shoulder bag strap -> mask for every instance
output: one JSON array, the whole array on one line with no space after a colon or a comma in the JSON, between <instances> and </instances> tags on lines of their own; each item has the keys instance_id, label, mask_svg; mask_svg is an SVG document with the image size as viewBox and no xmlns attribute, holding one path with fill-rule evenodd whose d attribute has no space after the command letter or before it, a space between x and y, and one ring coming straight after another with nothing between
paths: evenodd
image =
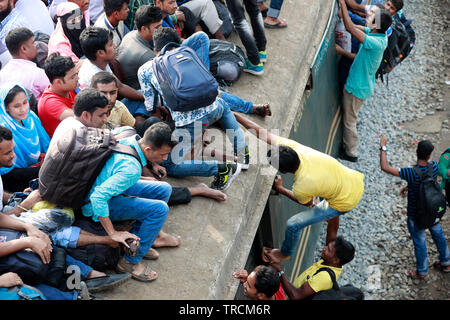
<instances>
[{"instance_id":1,"label":"shoulder bag strap","mask_svg":"<svg viewBox=\"0 0 450 320\"><path fill-rule=\"evenodd\" d=\"M328 272L333 283L333 289L337 291L340 290L339 286L336 280L336 276L333 270L329 268L325 267L322 267L315 272L313 276L319 273L320 272L324 271Z\"/></svg>"}]
</instances>

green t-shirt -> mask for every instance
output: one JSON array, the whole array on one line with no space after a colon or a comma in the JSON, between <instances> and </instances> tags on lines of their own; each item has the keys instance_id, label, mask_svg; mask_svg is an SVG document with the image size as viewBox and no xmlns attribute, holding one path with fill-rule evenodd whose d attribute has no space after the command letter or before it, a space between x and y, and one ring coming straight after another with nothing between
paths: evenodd
<instances>
[{"instance_id":1,"label":"green t-shirt","mask_svg":"<svg viewBox=\"0 0 450 320\"><path fill-rule=\"evenodd\" d=\"M345 87L345 89L359 99L367 99L373 94L375 86L375 74L379 67L383 57L383 55L388 43L387 34L371 33L369 28L365 28L364 32L366 33L364 41L360 46L360 48L351 66Z\"/></svg>"},{"instance_id":2,"label":"green t-shirt","mask_svg":"<svg viewBox=\"0 0 450 320\"><path fill-rule=\"evenodd\" d=\"M440 156L438 166L439 166L439 170L438 174L443 178L441 184L440 188L444 190L446 182L450 180L450 178L447 174L449 169L450 169L450 152L446 152Z\"/></svg>"}]
</instances>

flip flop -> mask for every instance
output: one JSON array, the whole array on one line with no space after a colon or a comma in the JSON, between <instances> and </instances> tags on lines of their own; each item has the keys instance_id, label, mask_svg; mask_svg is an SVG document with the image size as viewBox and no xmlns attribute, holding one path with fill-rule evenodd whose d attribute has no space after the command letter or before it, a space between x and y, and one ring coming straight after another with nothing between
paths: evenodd
<instances>
[{"instance_id":1,"label":"flip flop","mask_svg":"<svg viewBox=\"0 0 450 320\"><path fill-rule=\"evenodd\" d=\"M407 277L411 278L412 279L418 279L422 280L427 278L429 276L427 275L419 275L416 270L406 270L405 272Z\"/></svg>"},{"instance_id":2,"label":"flip flop","mask_svg":"<svg viewBox=\"0 0 450 320\"><path fill-rule=\"evenodd\" d=\"M120 273L124 273L127 272L131 274L132 278L138 281L143 282L150 282L156 280L158 276L158 274L154 271L147 265L144 269L142 273L138 274L134 273L135 265L128 263L122 258L118 263L116 267L116 271ZM151 275L150 279L148 276Z\"/></svg>"},{"instance_id":3,"label":"flip flop","mask_svg":"<svg viewBox=\"0 0 450 320\"><path fill-rule=\"evenodd\" d=\"M286 28L288 26L286 22L286 21L279 19L277 23L275 24L268 24L265 22L264 21L264 25L266 28L273 29L277 29Z\"/></svg>"}]
</instances>

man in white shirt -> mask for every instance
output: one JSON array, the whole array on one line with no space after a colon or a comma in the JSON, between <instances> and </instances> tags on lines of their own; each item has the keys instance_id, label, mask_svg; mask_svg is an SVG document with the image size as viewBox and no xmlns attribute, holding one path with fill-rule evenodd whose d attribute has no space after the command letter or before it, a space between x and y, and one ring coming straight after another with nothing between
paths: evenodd
<instances>
[{"instance_id":1,"label":"man in white shirt","mask_svg":"<svg viewBox=\"0 0 450 320\"><path fill-rule=\"evenodd\" d=\"M46 7L44 3L40 0L18 0L15 5L16 10L19 11L21 16L27 21L28 27L34 32L39 31L48 35L49 36L53 33L54 29L54 24Z\"/></svg>"}]
</instances>

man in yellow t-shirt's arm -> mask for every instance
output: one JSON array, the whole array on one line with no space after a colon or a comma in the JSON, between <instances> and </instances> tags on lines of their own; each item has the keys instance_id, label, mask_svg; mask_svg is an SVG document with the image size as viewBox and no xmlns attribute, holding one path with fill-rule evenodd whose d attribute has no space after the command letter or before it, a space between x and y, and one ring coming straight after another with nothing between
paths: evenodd
<instances>
[{"instance_id":1,"label":"man in yellow t-shirt's arm","mask_svg":"<svg viewBox=\"0 0 450 320\"><path fill-rule=\"evenodd\" d=\"M264 256L270 256L273 261L280 262L288 259L295 252L302 230L306 227L318 222L328 220L326 243L328 244L336 238L339 225L339 216L354 209L362 197L364 189L364 175L343 165L335 159L328 155L303 145L293 140L283 138L271 133L250 120L235 112L236 120L246 128L251 131L260 139L274 146L268 153L269 163L283 174L289 173L294 174L294 182L291 190L283 187L281 177L276 177L273 188L280 193L296 202L309 207L311 209L292 216L288 221L284 239L281 249L264 248L263 261L267 261ZM313 200L316 196L327 200L316 206Z\"/></svg>"}]
</instances>

